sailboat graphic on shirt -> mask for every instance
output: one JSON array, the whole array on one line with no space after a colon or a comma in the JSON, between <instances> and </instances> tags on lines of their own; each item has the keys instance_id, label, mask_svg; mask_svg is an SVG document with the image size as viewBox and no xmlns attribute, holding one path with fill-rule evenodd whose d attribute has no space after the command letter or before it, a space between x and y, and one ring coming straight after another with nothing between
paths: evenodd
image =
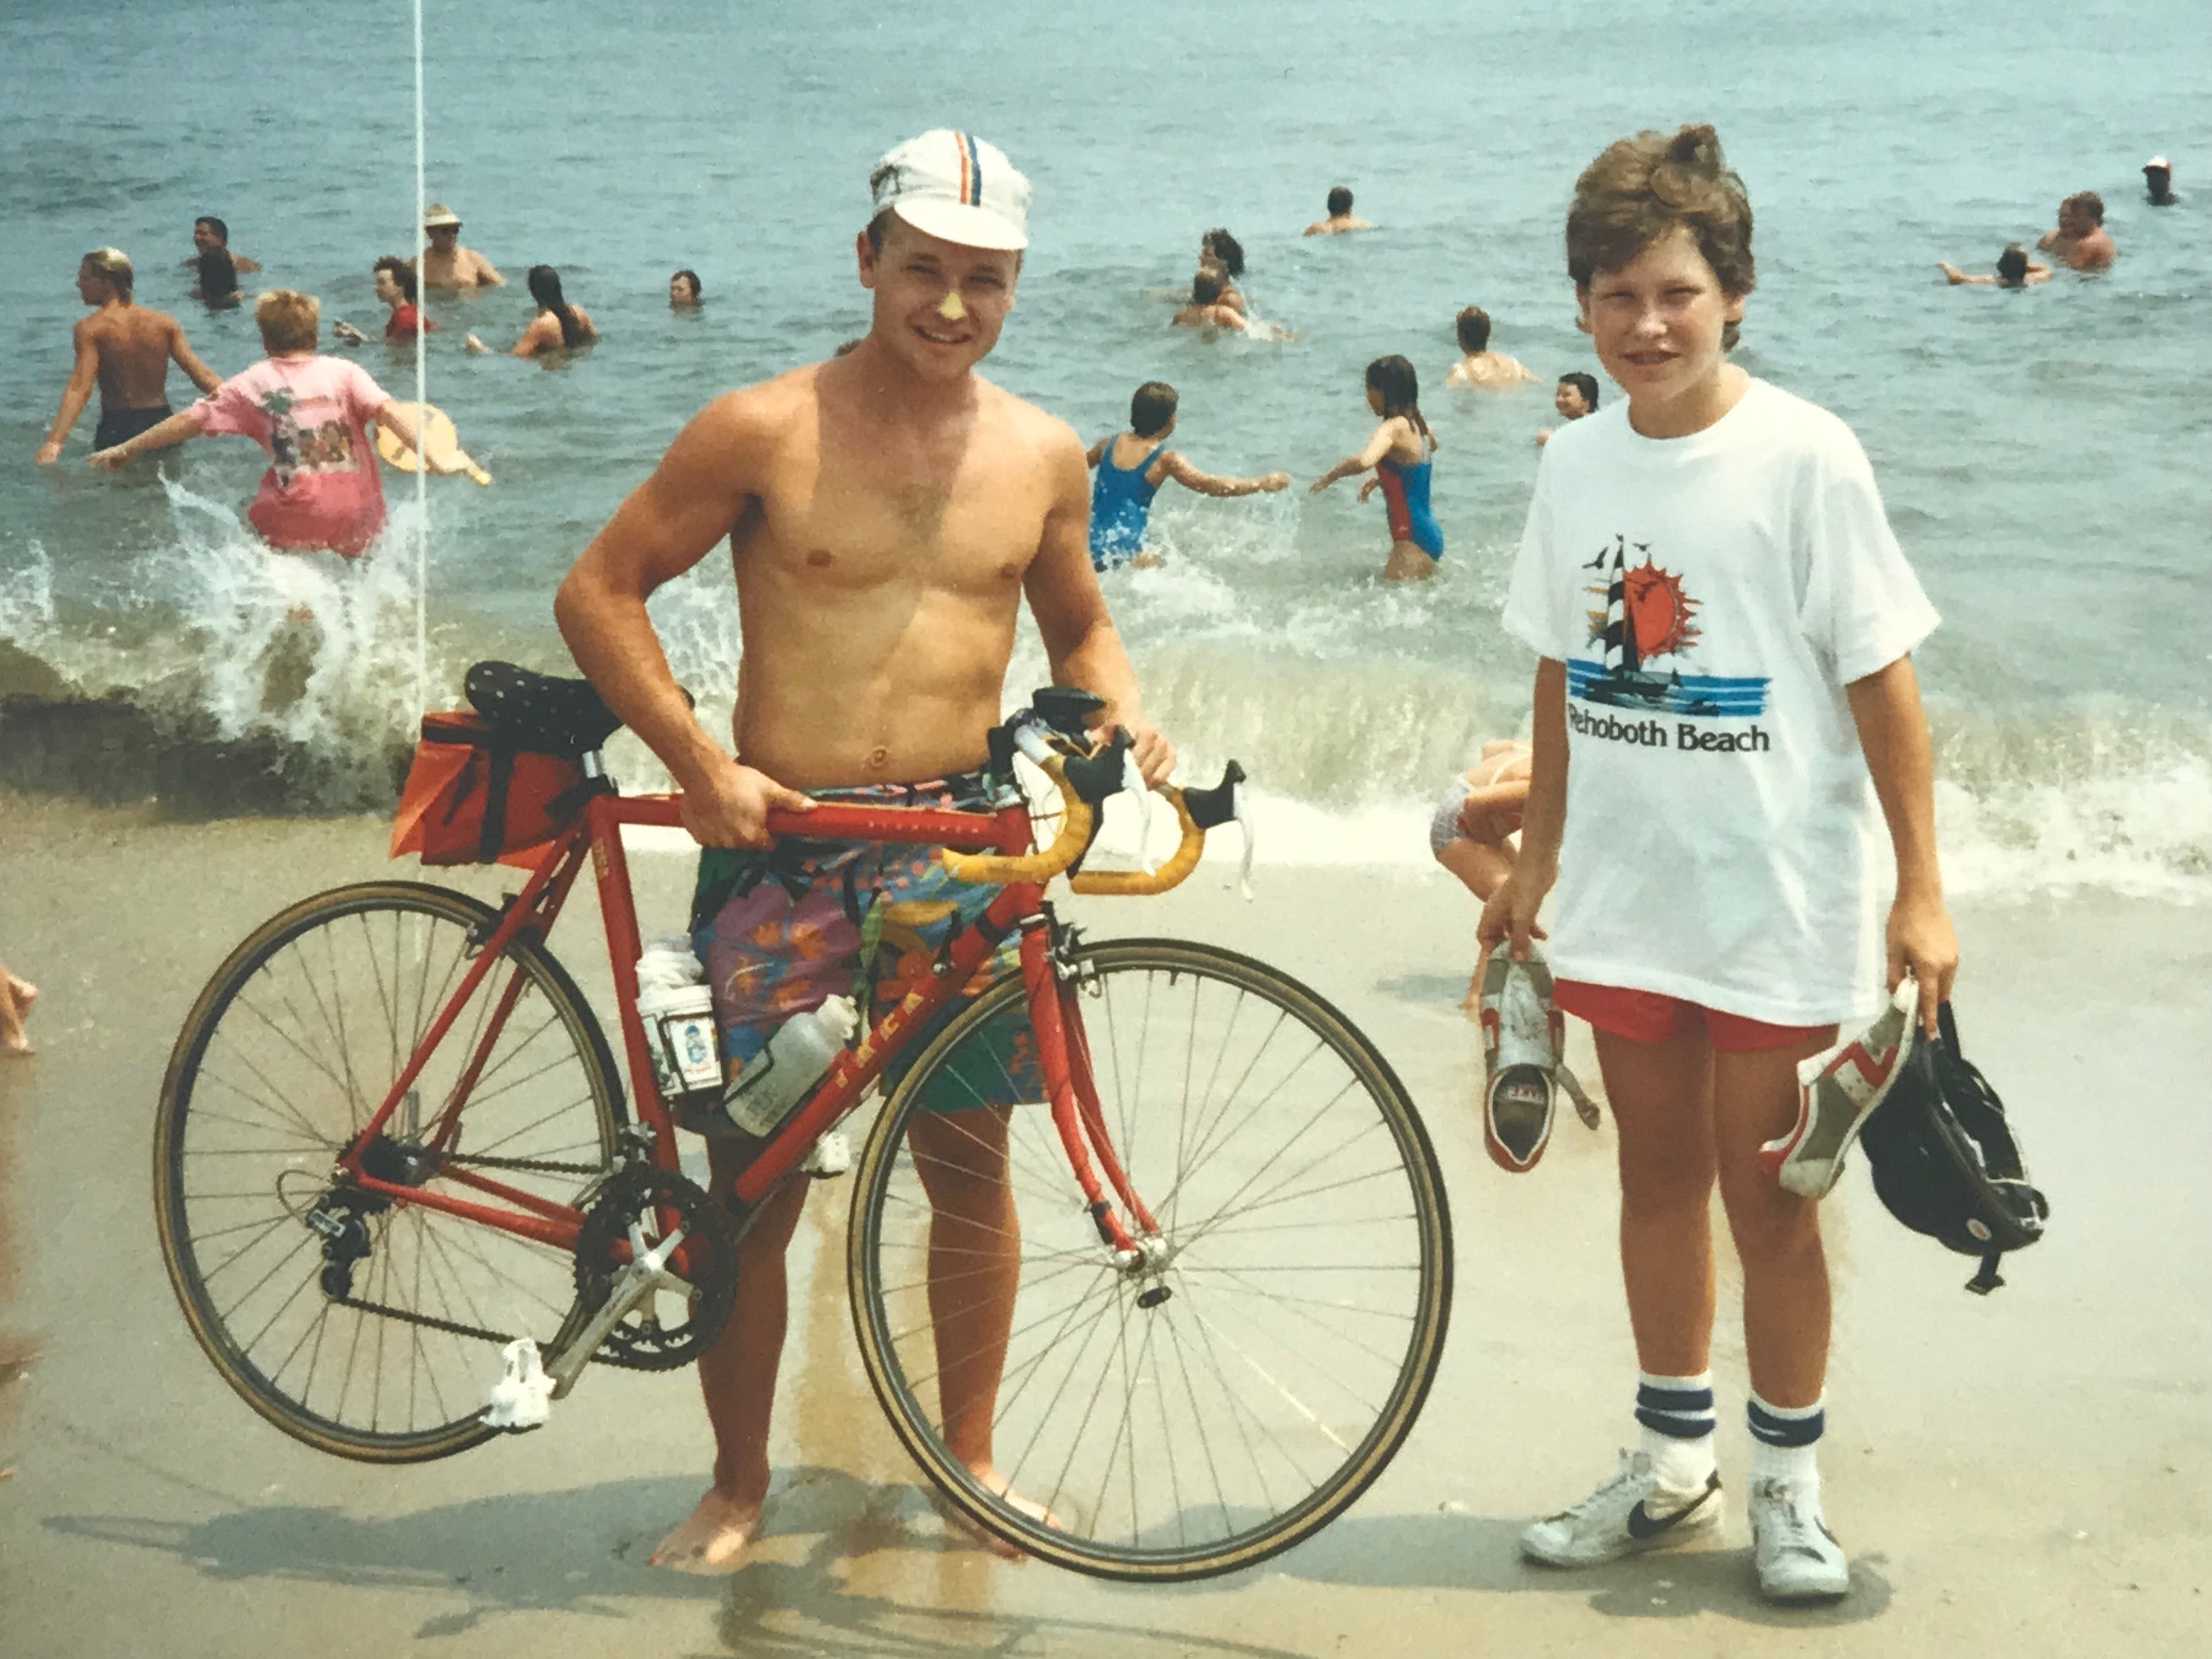
<instances>
[{"instance_id":1,"label":"sailboat graphic on shirt","mask_svg":"<svg viewBox=\"0 0 2212 1659\"><path fill-rule=\"evenodd\" d=\"M1768 679L1763 676L1732 677L1686 674L1677 665L1662 673L1654 665L1660 658L1681 659L1697 648L1703 633L1694 619L1699 603L1687 593L1680 577L1656 564L1646 544L1636 545L1644 562L1631 567L1625 537L1617 535L1613 548L1601 550L1584 568L1604 573L1587 591L1604 602L1587 611L1590 642L1599 647L1596 659L1572 658L1566 662L1568 695L1594 703L1657 713L1703 717L1747 717L1763 714Z\"/></svg>"}]
</instances>

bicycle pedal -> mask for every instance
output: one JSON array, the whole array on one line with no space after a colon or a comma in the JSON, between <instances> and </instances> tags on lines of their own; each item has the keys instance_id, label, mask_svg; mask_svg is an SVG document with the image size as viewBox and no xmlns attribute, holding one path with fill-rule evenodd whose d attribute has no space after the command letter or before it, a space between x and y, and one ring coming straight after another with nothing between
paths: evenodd
<instances>
[{"instance_id":1,"label":"bicycle pedal","mask_svg":"<svg viewBox=\"0 0 2212 1659\"><path fill-rule=\"evenodd\" d=\"M539 1351L534 1340L525 1337L508 1343L501 1352L506 1371L491 1390L489 1400L479 1419L489 1426L516 1433L544 1426L550 1416L550 1402L556 1381L543 1370Z\"/></svg>"}]
</instances>

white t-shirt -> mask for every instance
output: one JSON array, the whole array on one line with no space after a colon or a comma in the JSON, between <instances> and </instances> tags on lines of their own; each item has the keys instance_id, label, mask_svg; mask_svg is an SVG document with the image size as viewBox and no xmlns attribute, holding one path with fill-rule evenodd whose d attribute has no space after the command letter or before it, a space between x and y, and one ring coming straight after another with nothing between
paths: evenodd
<instances>
[{"instance_id":1,"label":"white t-shirt","mask_svg":"<svg viewBox=\"0 0 2212 1659\"><path fill-rule=\"evenodd\" d=\"M1734 408L1708 429L1675 440L1648 440L1629 426L1626 402L1559 428L1545 448L1503 619L1509 632L1566 668L1569 772L1550 957L1559 976L1665 994L1773 1024L1812 1025L1852 1020L1875 1005L1882 969L1877 897L1885 885L1887 841L1844 688L1911 652L1938 620L1890 531L1867 459L1844 422L1755 378Z\"/></svg>"}]
</instances>

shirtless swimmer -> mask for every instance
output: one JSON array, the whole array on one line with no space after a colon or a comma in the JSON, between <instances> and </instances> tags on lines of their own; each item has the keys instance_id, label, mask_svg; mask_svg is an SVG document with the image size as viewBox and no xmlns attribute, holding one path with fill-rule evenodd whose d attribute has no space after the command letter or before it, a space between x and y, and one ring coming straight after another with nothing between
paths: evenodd
<instances>
[{"instance_id":1,"label":"shirtless swimmer","mask_svg":"<svg viewBox=\"0 0 2212 1659\"><path fill-rule=\"evenodd\" d=\"M975 374L1012 308L1025 237L1028 185L996 149L964 134L938 129L890 151L871 176L875 216L856 241L859 280L873 295L871 331L852 354L723 394L695 417L569 571L555 615L579 665L611 705L664 762L684 795L683 817L708 863L763 844L769 809L806 809L805 790L852 790L926 780L934 793L984 763L1024 597L1037 623L1056 683L1086 687L1106 699L1100 726L1127 729L1147 781L1165 779L1175 751L1143 715L1131 666L1103 602L1086 546L1088 482L1083 447L1068 427ZM651 1559L696 1571L733 1567L758 1527L769 1486L768 1431L787 1315L784 1255L809 1182L798 1178L766 1199L741 1243L737 1302L722 1336L699 1366L718 1450L711 1487ZM939 1321L939 1352L972 1356L942 1374L946 1440L988 1485L995 1480L989 1427L1012 1313L1017 1218L1004 1182L1004 1121L987 1108L945 1117L977 1120L996 1152L961 1155L971 1131L916 1123L963 1166L933 1194L933 1239L998 1255L1001 1292ZM742 642L733 757L697 725L672 679L645 606L647 595L706 557L726 536L735 571ZM759 1037L732 974L712 959L732 934L714 923L732 907L759 902L771 932L787 922L779 883L764 882L708 920L709 966L727 1059ZM736 1168L714 1140L715 1188L726 1192ZM763 961L761 978L799 971L794 963Z\"/></svg>"}]
</instances>

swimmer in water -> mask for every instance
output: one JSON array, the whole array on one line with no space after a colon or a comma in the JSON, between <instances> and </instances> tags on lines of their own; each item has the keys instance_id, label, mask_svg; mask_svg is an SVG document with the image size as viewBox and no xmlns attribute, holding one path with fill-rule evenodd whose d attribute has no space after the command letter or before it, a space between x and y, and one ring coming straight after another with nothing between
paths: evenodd
<instances>
[{"instance_id":1,"label":"swimmer in water","mask_svg":"<svg viewBox=\"0 0 2212 1659\"><path fill-rule=\"evenodd\" d=\"M1242 331L1246 326L1246 319L1240 311L1222 301L1225 282L1218 270L1202 267L1194 276L1190 301L1176 312L1171 324L1176 327L1225 328Z\"/></svg>"},{"instance_id":2,"label":"swimmer in water","mask_svg":"<svg viewBox=\"0 0 2212 1659\"><path fill-rule=\"evenodd\" d=\"M1165 383L1152 380L1139 386L1132 398L1129 430L1098 440L1087 453L1087 464L1097 471L1092 487L1089 545L1094 570L1158 566L1161 556L1143 550L1150 504L1159 489L1170 477L1196 493L1219 498L1279 491L1287 487L1291 476L1282 471L1252 477L1213 476L1200 471L1166 444L1176 426L1178 393Z\"/></svg>"},{"instance_id":3,"label":"swimmer in water","mask_svg":"<svg viewBox=\"0 0 2212 1659\"><path fill-rule=\"evenodd\" d=\"M1480 307L1468 306L1458 313L1455 325L1463 356L1446 372L1446 386L1493 391L1510 390L1537 380L1533 372L1509 356L1488 349L1492 320Z\"/></svg>"},{"instance_id":4,"label":"swimmer in water","mask_svg":"<svg viewBox=\"0 0 2212 1659\"><path fill-rule=\"evenodd\" d=\"M1368 405L1382 419L1363 450L1337 463L1310 487L1316 495L1340 478L1372 469L1374 474L1361 485L1357 498L1363 502L1378 486L1384 492L1392 544L1382 574L1386 580L1425 580L1432 575L1445 544L1430 506L1431 456L1438 443L1418 408L1417 372L1407 358L1395 355L1375 359L1366 368L1365 384Z\"/></svg>"},{"instance_id":5,"label":"swimmer in water","mask_svg":"<svg viewBox=\"0 0 2212 1659\"><path fill-rule=\"evenodd\" d=\"M689 309L699 307L702 300L702 286L698 273L687 268L677 271L672 276L669 284L669 304L672 309Z\"/></svg>"},{"instance_id":6,"label":"swimmer in water","mask_svg":"<svg viewBox=\"0 0 2212 1659\"><path fill-rule=\"evenodd\" d=\"M263 269L258 262L228 249L228 226L222 219L211 216L204 216L195 220L191 234L196 252L179 262L182 268L194 267L206 252L220 250L230 258L237 273L257 273Z\"/></svg>"},{"instance_id":7,"label":"swimmer in water","mask_svg":"<svg viewBox=\"0 0 2212 1659\"><path fill-rule=\"evenodd\" d=\"M189 295L214 308L234 307L240 301L235 262L222 248L210 248L197 259L197 280Z\"/></svg>"},{"instance_id":8,"label":"swimmer in water","mask_svg":"<svg viewBox=\"0 0 2212 1659\"><path fill-rule=\"evenodd\" d=\"M1307 236L1337 234L1374 228L1371 222L1355 216L1352 212L1353 195L1348 186L1338 185L1328 191L1326 202L1328 216L1306 227L1303 234Z\"/></svg>"},{"instance_id":9,"label":"swimmer in water","mask_svg":"<svg viewBox=\"0 0 2212 1659\"><path fill-rule=\"evenodd\" d=\"M1584 371L1572 371L1560 376L1555 387L1554 407L1564 421L1571 422L1595 413L1599 404L1599 386L1594 376ZM1538 447L1547 444L1554 428L1547 428L1539 430L1534 441Z\"/></svg>"},{"instance_id":10,"label":"swimmer in water","mask_svg":"<svg viewBox=\"0 0 2212 1659\"><path fill-rule=\"evenodd\" d=\"M583 308L565 302L558 274L551 265L539 264L530 267L526 281L531 294L541 309L507 354L516 357L529 358L592 344L598 337L594 325ZM490 349L473 332L465 339L465 349L472 353L487 353Z\"/></svg>"},{"instance_id":11,"label":"swimmer in water","mask_svg":"<svg viewBox=\"0 0 2212 1659\"><path fill-rule=\"evenodd\" d=\"M2100 272L2110 267L2116 257L2116 246L2104 227L2105 206L2099 193L2086 190L2067 197L2059 205L2057 226L2038 240L2038 249L2051 252L2075 271Z\"/></svg>"},{"instance_id":12,"label":"swimmer in water","mask_svg":"<svg viewBox=\"0 0 2212 1659\"><path fill-rule=\"evenodd\" d=\"M462 220L442 204L433 204L426 211L423 228L429 244L416 264L422 285L432 289L460 289L504 285L504 277L482 254L459 243Z\"/></svg>"},{"instance_id":13,"label":"swimmer in water","mask_svg":"<svg viewBox=\"0 0 2212 1659\"><path fill-rule=\"evenodd\" d=\"M1225 228L1217 228L1206 232L1201 241L1198 269L1216 270L1223 281L1218 303L1242 314L1249 314L1245 298L1235 284L1245 270L1245 257L1240 242Z\"/></svg>"},{"instance_id":14,"label":"swimmer in water","mask_svg":"<svg viewBox=\"0 0 2212 1659\"><path fill-rule=\"evenodd\" d=\"M1946 260L1937 264L1951 285L1991 285L2017 289L2049 280L2051 275L2050 267L2029 258L2024 248L2016 243L2008 245L1996 259L1995 274L1965 272Z\"/></svg>"},{"instance_id":15,"label":"swimmer in water","mask_svg":"<svg viewBox=\"0 0 2212 1659\"><path fill-rule=\"evenodd\" d=\"M202 392L213 392L221 378L195 355L173 315L135 303L133 266L121 250L104 246L85 255L77 270L76 286L82 303L95 309L73 328L74 366L47 436L35 453L38 465L52 465L58 459L64 441L82 414L96 386L101 400L94 450L106 450L165 420L171 413L167 399L167 374L172 360Z\"/></svg>"}]
</instances>

